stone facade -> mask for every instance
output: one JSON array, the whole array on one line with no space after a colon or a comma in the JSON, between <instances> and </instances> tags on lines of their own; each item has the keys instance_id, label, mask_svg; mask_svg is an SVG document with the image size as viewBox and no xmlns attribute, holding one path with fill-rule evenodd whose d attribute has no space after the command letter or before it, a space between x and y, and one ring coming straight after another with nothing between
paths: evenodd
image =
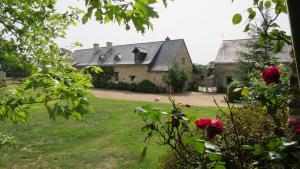
<instances>
[{"instance_id":1,"label":"stone facade","mask_svg":"<svg viewBox=\"0 0 300 169\"><path fill-rule=\"evenodd\" d=\"M101 47L97 44L93 44L93 48L77 50L72 53L71 64L79 69L86 66L112 67L114 70L114 74L111 81L116 83L120 82L129 83L138 83L144 80L148 80L152 82L157 86L162 88L166 88L168 87L163 80L163 75L168 71L171 66L176 65L181 68L185 68L192 72L192 61L188 52L187 47L183 39L171 40L167 37L165 41L161 41L142 43L119 45L113 46L112 43L107 43L106 47ZM185 89L187 88L191 78L188 78Z\"/></svg>"},{"instance_id":2,"label":"stone facade","mask_svg":"<svg viewBox=\"0 0 300 169\"><path fill-rule=\"evenodd\" d=\"M113 66L114 72L116 72L118 75L117 79L114 79L117 77L112 77L112 81L115 82L135 83L138 83L144 80L148 80L152 82L156 85L160 87L167 87L162 79L163 75L163 72L149 72L148 70L148 66L144 65L131 65L129 66Z\"/></svg>"},{"instance_id":3,"label":"stone facade","mask_svg":"<svg viewBox=\"0 0 300 169\"><path fill-rule=\"evenodd\" d=\"M214 62L214 66L215 84L218 88L218 90L222 88L223 89L227 87L230 83L232 81L236 79L240 81L243 76L239 61L243 58L240 57L241 50L244 53L250 52L249 49L246 44L250 44L256 41L258 39L237 39L235 40L223 40L223 42L220 47L218 51L218 53ZM290 48L291 47L286 44L285 44L281 52L275 54L275 57L279 63L290 63L291 59L289 54Z\"/></svg>"},{"instance_id":4,"label":"stone facade","mask_svg":"<svg viewBox=\"0 0 300 169\"><path fill-rule=\"evenodd\" d=\"M130 83L138 83L144 80L148 80L152 82L159 87L166 88L167 86L163 80L163 75L167 72L165 71L149 71L149 69L148 65L127 65L123 66L112 66L114 70L118 75L114 75L119 77L118 78L114 77L112 79L113 82L117 82L117 81L121 82ZM182 44L178 53L176 57L175 64L180 67L186 69L190 71L192 70L192 62L187 51L185 44ZM187 87L188 82L189 84L191 78L189 78L189 79L186 83L186 89Z\"/></svg>"},{"instance_id":5,"label":"stone facade","mask_svg":"<svg viewBox=\"0 0 300 169\"><path fill-rule=\"evenodd\" d=\"M242 77L240 66L236 63L218 64L215 63L214 67L215 67L215 86L219 87L225 87L229 85L234 79L240 80Z\"/></svg>"}]
</instances>

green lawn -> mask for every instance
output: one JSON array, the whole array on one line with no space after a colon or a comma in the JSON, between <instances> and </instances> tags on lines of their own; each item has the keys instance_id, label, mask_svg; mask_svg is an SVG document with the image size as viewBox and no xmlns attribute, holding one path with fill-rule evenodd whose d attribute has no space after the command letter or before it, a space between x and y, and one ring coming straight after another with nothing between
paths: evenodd
<instances>
[{"instance_id":1,"label":"green lawn","mask_svg":"<svg viewBox=\"0 0 300 169\"><path fill-rule=\"evenodd\" d=\"M5 133L13 133L19 141L15 150L4 148L0 149L0 168L101 168L118 168L122 169L135 168L143 168L147 169L156 168L159 164L159 158L163 155L167 148L154 144L148 147L148 153L144 162L139 162L138 159L144 145L142 141L143 135L139 129L143 124L137 114L133 113L133 109L146 103L144 102L139 102L101 99L91 96L91 105L94 111L88 115L83 122L72 120L66 120L61 118L55 121L50 121L48 115L43 107L39 105L34 105L29 124L25 124L14 126L10 124L0 124L1 130ZM193 107L185 110L191 115L191 120L200 117L215 117L216 108L212 107ZM166 104L155 104L166 111L170 109L170 105Z\"/></svg>"}]
</instances>

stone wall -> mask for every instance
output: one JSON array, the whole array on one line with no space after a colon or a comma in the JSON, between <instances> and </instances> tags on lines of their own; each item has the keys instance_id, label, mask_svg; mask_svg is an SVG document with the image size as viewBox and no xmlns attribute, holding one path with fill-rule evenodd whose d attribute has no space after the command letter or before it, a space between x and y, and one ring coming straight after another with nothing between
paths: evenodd
<instances>
[{"instance_id":1,"label":"stone wall","mask_svg":"<svg viewBox=\"0 0 300 169\"><path fill-rule=\"evenodd\" d=\"M182 68L184 68L190 71L191 73L192 71L192 66L193 66L191 58L190 59L189 55L186 45L183 43L181 46L176 58L175 63L178 66ZM192 73L185 85L184 89L185 91L188 87L188 84L192 81Z\"/></svg>"},{"instance_id":2,"label":"stone wall","mask_svg":"<svg viewBox=\"0 0 300 169\"><path fill-rule=\"evenodd\" d=\"M238 64L216 64L215 62L214 68L215 74L215 82L217 87L223 87L228 86L228 78L237 79L241 79L242 77L242 72Z\"/></svg>"},{"instance_id":3,"label":"stone wall","mask_svg":"<svg viewBox=\"0 0 300 169\"><path fill-rule=\"evenodd\" d=\"M165 72L149 72L148 70L148 66L146 65L131 65L129 66L115 66L113 67L115 72L118 72L118 80L119 82L134 83L138 83L144 80L148 80L152 82L156 85L160 87L166 87L166 85L162 79L163 73ZM134 80L131 80L131 76L135 76ZM115 81L113 76L112 81Z\"/></svg>"}]
</instances>

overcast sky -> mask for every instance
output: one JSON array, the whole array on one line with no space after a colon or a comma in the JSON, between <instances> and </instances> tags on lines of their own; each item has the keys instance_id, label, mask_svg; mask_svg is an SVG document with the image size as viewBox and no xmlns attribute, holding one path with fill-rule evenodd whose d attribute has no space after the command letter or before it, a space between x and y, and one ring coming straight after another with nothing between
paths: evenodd
<instances>
[{"instance_id":1,"label":"overcast sky","mask_svg":"<svg viewBox=\"0 0 300 169\"><path fill-rule=\"evenodd\" d=\"M66 39L60 39L56 42L62 47L69 47L72 42L80 42L83 44L83 48L91 48L93 43L98 43L102 46L105 46L107 41L111 42L115 45L165 40L164 39L168 36L172 39L184 39L186 43L191 57L194 63L206 64L207 63L214 60L222 40L247 38L247 34L243 33L244 24L237 26L232 24L231 19L234 14L238 12L246 14L246 10L251 4L252 0L237 0L233 3L229 0L177 0L170 2L167 8L162 5L155 5L160 18L153 20L154 26L154 30L149 30L144 34L138 33L133 29L127 32L124 27L114 23L105 24L102 25L92 19L85 25L79 24L75 27L72 27L68 30ZM58 0L57 6L59 10L65 10L69 5L80 7L85 10L84 0ZM289 25L287 16L285 15L280 18L279 23L283 29L289 32Z\"/></svg>"}]
</instances>

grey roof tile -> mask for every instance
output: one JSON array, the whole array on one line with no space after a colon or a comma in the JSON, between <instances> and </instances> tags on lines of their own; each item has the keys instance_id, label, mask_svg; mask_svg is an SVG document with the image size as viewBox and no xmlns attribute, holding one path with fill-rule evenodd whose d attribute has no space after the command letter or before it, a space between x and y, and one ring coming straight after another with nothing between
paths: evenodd
<instances>
[{"instance_id":1,"label":"grey roof tile","mask_svg":"<svg viewBox=\"0 0 300 169\"><path fill-rule=\"evenodd\" d=\"M240 52L246 52L250 50L245 46L256 39L239 39L237 40L224 40L219 49L215 60L214 63L235 63L239 61L240 59ZM287 45L285 45L281 52L278 53L274 56L277 58L279 62L283 62L288 63L291 61L289 53L290 47Z\"/></svg>"},{"instance_id":2,"label":"grey roof tile","mask_svg":"<svg viewBox=\"0 0 300 169\"><path fill-rule=\"evenodd\" d=\"M105 47L101 47L97 50L93 49L93 48L74 51L71 56L72 58L72 64L79 67L82 66L106 66L129 65L136 65L138 64L149 65L150 71L167 71L169 66L170 66L174 63L181 44L184 40L180 39L178 40L173 40L152 42L122 45L113 46L111 49ZM140 52L147 53L146 57L143 62L139 63L135 63L135 56L133 50L138 49ZM115 59L117 55L118 59Z\"/></svg>"}]
</instances>

